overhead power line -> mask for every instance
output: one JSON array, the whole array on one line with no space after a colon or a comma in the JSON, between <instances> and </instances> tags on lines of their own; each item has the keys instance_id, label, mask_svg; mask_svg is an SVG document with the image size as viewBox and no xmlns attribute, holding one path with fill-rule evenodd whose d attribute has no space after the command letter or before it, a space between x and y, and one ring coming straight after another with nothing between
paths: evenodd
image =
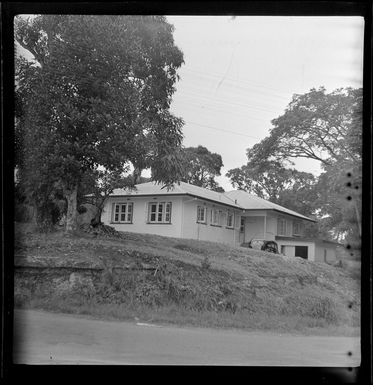
<instances>
[{"instance_id":1,"label":"overhead power line","mask_svg":"<svg viewBox=\"0 0 373 385\"><path fill-rule=\"evenodd\" d=\"M229 76L225 76L225 80L233 83L239 83L239 87L244 89L246 88L241 86L246 83L249 87L253 87L265 89L271 91L270 96L277 97L289 101L289 98L284 96L285 92L279 89L274 88L255 81L249 80L246 78L239 77L241 78L238 80L233 78ZM189 72L193 72L207 78L220 79L224 75L213 74L210 72L205 72L189 68L183 68L184 71Z\"/></svg>"},{"instance_id":2,"label":"overhead power line","mask_svg":"<svg viewBox=\"0 0 373 385\"><path fill-rule=\"evenodd\" d=\"M187 120L189 121L185 121L186 123L202 127L210 128L211 129L228 133L236 135L244 136L250 138L261 140L260 138L242 133L232 131L228 130L222 129L208 125L201 124L194 122Z\"/></svg>"},{"instance_id":3,"label":"overhead power line","mask_svg":"<svg viewBox=\"0 0 373 385\"><path fill-rule=\"evenodd\" d=\"M242 107L248 110L256 110L257 112L261 112L274 113L273 110L268 109L256 106L254 106L247 104L237 102L229 101L225 99L219 99L206 96L197 93L193 91L185 91L182 93L186 96L196 99L196 98L203 99L211 103L217 103L233 106Z\"/></svg>"},{"instance_id":4,"label":"overhead power line","mask_svg":"<svg viewBox=\"0 0 373 385\"><path fill-rule=\"evenodd\" d=\"M264 121L264 119L248 115L246 113L239 111L235 111L223 109L216 106L215 107L206 105L199 103L194 103L190 101L178 101L177 104L180 104L200 109L205 109L213 111L220 113L224 113L228 114L232 116L237 116L237 115L247 118L245 119L256 120L262 122Z\"/></svg>"}]
</instances>

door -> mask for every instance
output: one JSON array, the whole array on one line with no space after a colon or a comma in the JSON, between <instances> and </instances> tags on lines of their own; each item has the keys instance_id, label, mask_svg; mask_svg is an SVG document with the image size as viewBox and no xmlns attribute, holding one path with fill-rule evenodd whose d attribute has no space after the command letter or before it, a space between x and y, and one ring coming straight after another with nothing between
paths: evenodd
<instances>
[{"instance_id":1,"label":"door","mask_svg":"<svg viewBox=\"0 0 373 385\"><path fill-rule=\"evenodd\" d=\"M295 255L296 257L300 257L306 259L308 259L308 246L295 246Z\"/></svg>"}]
</instances>

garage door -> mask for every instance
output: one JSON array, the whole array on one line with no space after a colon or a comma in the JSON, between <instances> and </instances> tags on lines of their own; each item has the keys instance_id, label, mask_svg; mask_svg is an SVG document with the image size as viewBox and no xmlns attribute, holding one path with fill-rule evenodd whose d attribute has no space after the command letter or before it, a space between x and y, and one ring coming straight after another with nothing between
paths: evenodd
<instances>
[{"instance_id":1,"label":"garage door","mask_svg":"<svg viewBox=\"0 0 373 385\"><path fill-rule=\"evenodd\" d=\"M295 255L296 257L300 257L306 259L308 259L308 246L295 246Z\"/></svg>"}]
</instances>

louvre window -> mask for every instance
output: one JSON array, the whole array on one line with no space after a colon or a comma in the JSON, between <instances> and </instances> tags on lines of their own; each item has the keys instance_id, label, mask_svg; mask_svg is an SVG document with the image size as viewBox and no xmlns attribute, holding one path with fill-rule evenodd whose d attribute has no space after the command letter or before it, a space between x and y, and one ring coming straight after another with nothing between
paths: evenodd
<instances>
[{"instance_id":1,"label":"louvre window","mask_svg":"<svg viewBox=\"0 0 373 385\"><path fill-rule=\"evenodd\" d=\"M230 228L234 227L233 226L233 217L234 219L233 213L228 213L227 216L227 222L226 226Z\"/></svg>"},{"instance_id":2,"label":"louvre window","mask_svg":"<svg viewBox=\"0 0 373 385\"><path fill-rule=\"evenodd\" d=\"M220 224L220 217L222 212L221 211L217 209L213 209L212 212L211 220L211 224L214 225L219 226Z\"/></svg>"},{"instance_id":3,"label":"louvre window","mask_svg":"<svg viewBox=\"0 0 373 385\"><path fill-rule=\"evenodd\" d=\"M202 206L198 206L197 209L197 222L200 223L206 223L206 208Z\"/></svg>"},{"instance_id":4,"label":"louvre window","mask_svg":"<svg viewBox=\"0 0 373 385\"><path fill-rule=\"evenodd\" d=\"M286 231L286 220L281 218L279 218L277 224L277 235L284 236L287 234Z\"/></svg>"}]
</instances>

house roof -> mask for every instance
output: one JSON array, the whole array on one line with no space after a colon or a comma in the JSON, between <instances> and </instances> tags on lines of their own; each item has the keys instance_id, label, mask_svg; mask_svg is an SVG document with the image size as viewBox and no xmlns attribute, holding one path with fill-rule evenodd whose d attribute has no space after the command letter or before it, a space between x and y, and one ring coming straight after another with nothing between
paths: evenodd
<instances>
[{"instance_id":1,"label":"house roof","mask_svg":"<svg viewBox=\"0 0 373 385\"><path fill-rule=\"evenodd\" d=\"M275 236L276 240L285 240L292 241L297 242L295 241L313 242L321 244L330 244L338 246L342 246L344 245L338 242L325 239L314 238L310 237L297 237L279 236Z\"/></svg>"},{"instance_id":2,"label":"house roof","mask_svg":"<svg viewBox=\"0 0 373 385\"><path fill-rule=\"evenodd\" d=\"M136 190L120 189L115 189L110 196L124 197L133 196L151 196L155 195L164 196L186 195L214 202L242 210L273 210L297 217L309 221L314 221L314 220L288 209L250 194L241 190L228 192L224 193L220 193L196 186L183 182L176 184L168 190L164 185L153 182L148 182L136 185Z\"/></svg>"},{"instance_id":3,"label":"house roof","mask_svg":"<svg viewBox=\"0 0 373 385\"><path fill-rule=\"evenodd\" d=\"M293 216L301 219L310 221L315 222L314 220L296 212L288 209L284 207L271 202L248 193L242 190L235 190L224 193L226 196L246 210L272 210Z\"/></svg>"},{"instance_id":4,"label":"house roof","mask_svg":"<svg viewBox=\"0 0 373 385\"><path fill-rule=\"evenodd\" d=\"M148 182L136 185L136 190L116 189L113 192L110 196L150 196L154 195L165 196L186 195L207 200L242 210L240 206L223 194L193 185L181 181L180 184L174 184L173 188L167 190L167 188L160 184L156 184L155 182Z\"/></svg>"}]
</instances>

